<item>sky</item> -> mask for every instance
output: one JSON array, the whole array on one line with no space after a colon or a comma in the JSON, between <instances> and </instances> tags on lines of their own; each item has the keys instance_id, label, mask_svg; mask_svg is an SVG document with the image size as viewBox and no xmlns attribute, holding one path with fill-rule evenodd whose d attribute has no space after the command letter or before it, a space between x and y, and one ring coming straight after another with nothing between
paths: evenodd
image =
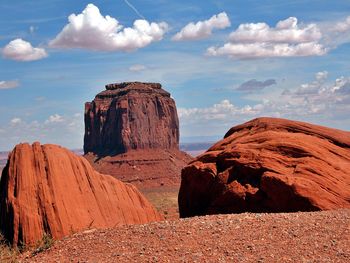
<instances>
[{"instance_id":1,"label":"sky","mask_svg":"<svg viewBox=\"0 0 350 263\"><path fill-rule=\"evenodd\" d=\"M34 1L0 0L0 35L0 151L11 150L17 143L37 141L58 144L73 149L82 148L84 129L84 103L89 101L109 83L129 81L159 82L171 93L177 104L180 126L181 142L196 141L221 138L230 127L257 117L268 116L299 120L350 131L350 0L311 0L307 1L299 0L282 1L278 0L214 0L210 1L188 0L184 1L156 0L119 0L91 1L38 0Z\"/></svg>"}]
</instances>

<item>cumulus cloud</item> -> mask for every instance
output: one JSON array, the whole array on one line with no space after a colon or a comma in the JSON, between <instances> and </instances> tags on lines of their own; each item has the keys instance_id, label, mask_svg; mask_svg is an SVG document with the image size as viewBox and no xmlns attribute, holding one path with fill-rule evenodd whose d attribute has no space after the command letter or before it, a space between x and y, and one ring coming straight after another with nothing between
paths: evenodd
<instances>
[{"instance_id":1,"label":"cumulus cloud","mask_svg":"<svg viewBox=\"0 0 350 263\"><path fill-rule=\"evenodd\" d=\"M314 42L319 40L322 36L320 29L318 28L316 24L310 24L305 26L301 28L299 27L297 18L293 17L278 22L275 28L271 28L268 24L264 23L255 23L241 24L236 31L232 32L229 37L231 42L244 43L262 43L266 42L271 43L291 43L297 44L301 43Z\"/></svg>"},{"instance_id":2,"label":"cumulus cloud","mask_svg":"<svg viewBox=\"0 0 350 263\"><path fill-rule=\"evenodd\" d=\"M10 42L3 48L2 53L5 58L20 61L33 61L42 59L47 57L48 55L45 49L37 47L37 48L33 47L30 43L19 38L14 40Z\"/></svg>"},{"instance_id":3,"label":"cumulus cloud","mask_svg":"<svg viewBox=\"0 0 350 263\"><path fill-rule=\"evenodd\" d=\"M261 90L265 88L276 84L277 83L275 79L270 79L263 81L259 81L255 79L252 79L241 84L237 89L237 90L247 92L252 92Z\"/></svg>"},{"instance_id":4,"label":"cumulus cloud","mask_svg":"<svg viewBox=\"0 0 350 263\"><path fill-rule=\"evenodd\" d=\"M179 108L178 113L180 119L192 122L194 121L201 120L209 121L210 120L226 120L239 115L253 115L258 112L258 108L247 105L243 107L238 107L233 104L227 99L225 99L218 103L211 106L207 108Z\"/></svg>"},{"instance_id":5,"label":"cumulus cloud","mask_svg":"<svg viewBox=\"0 0 350 263\"><path fill-rule=\"evenodd\" d=\"M56 114L49 116L49 118L44 122L49 123L54 123L63 122L64 120L62 116L58 114Z\"/></svg>"},{"instance_id":6,"label":"cumulus cloud","mask_svg":"<svg viewBox=\"0 0 350 263\"><path fill-rule=\"evenodd\" d=\"M328 77L328 72L326 71L322 71L324 72L320 72L316 73L314 82L303 84L295 91L295 94L302 95L313 94L318 92L322 86L326 81Z\"/></svg>"},{"instance_id":7,"label":"cumulus cloud","mask_svg":"<svg viewBox=\"0 0 350 263\"><path fill-rule=\"evenodd\" d=\"M209 47L206 53L210 56L227 56L231 58L245 59L254 58L281 57L315 56L320 56L327 53L327 48L325 47L319 42L322 37L321 29L315 24L311 24L300 26L296 17L292 17L278 22L274 28L265 23L252 23L242 24L233 32L229 35L229 42L220 47Z\"/></svg>"},{"instance_id":8,"label":"cumulus cloud","mask_svg":"<svg viewBox=\"0 0 350 263\"><path fill-rule=\"evenodd\" d=\"M17 144L21 142L30 142L39 141L42 143L53 143L61 145L71 149L74 148L81 148L82 146L84 127L84 122L81 113L74 113L76 114L66 115L53 114L46 119L48 120L40 121L36 120L30 121L24 118L22 119L17 117L6 123L0 124L0 129L5 136L0 136L0 149L12 149Z\"/></svg>"},{"instance_id":9,"label":"cumulus cloud","mask_svg":"<svg viewBox=\"0 0 350 263\"><path fill-rule=\"evenodd\" d=\"M110 16L102 16L98 7L92 4L88 4L81 14L71 14L68 18L69 22L55 38L49 42L49 46L57 48L80 48L101 51L132 51L146 46L156 41L160 41L168 29L168 25L164 22L156 23L141 19L134 22L133 27L124 28L116 19Z\"/></svg>"},{"instance_id":10,"label":"cumulus cloud","mask_svg":"<svg viewBox=\"0 0 350 263\"><path fill-rule=\"evenodd\" d=\"M147 67L141 64L136 64L134 65L133 65L129 67L129 71L134 72L139 72L147 69Z\"/></svg>"},{"instance_id":11,"label":"cumulus cloud","mask_svg":"<svg viewBox=\"0 0 350 263\"><path fill-rule=\"evenodd\" d=\"M14 118L9 122L13 125L19 124L23 121L21 119L16 117L17 118Z\"/></svg>"},{"instance_id":12,"label":"cumulus cloud","mask_svg":"<svg viewBox=\"0 0 350 263\"><path fill-rule=\"evenodd\" d=\"M324 22L320 24L321 29L324 36L323 42L331 48L335 48L342 44L350 42L350 16L349 16L344 19L333 22Z\"/></svg>"},{"instance_id":13,"label":"cumulus cloud","mask_svg":"<svg viewBox=\"0 0 350 263\"><path fill-rule=\"evenodd\" d=\"M15 80L11 80L13 81L0 81L0 90L3 89L11 89L15 88L19 86L19 81Z\"/></svg>"},{"instance_id":14,"label":"cumulus cloud","mask_svg":"<svg viewBox=\"0 0 350 263\"><path fill-rule=\"evenodd\" d=\"M315 74L315 80L284 91L276 95L274 92L270 99L263 98L244 106L238 107L226 99L221 102L205 108L179 108L178 111L182 127L185 132L195 129L199 131L198 135L219 134L223 134L232 126L256 117L267 116L289 118L321 123L339 120L346 122L350 122L350 77L340 77L332 81L328 81L328 72L324 71Z\"/></svg>"},{"instance_id":15,"label":"cumulus cloud","mask_svg":"<svg viewBox=\"0 0 350 263\"><path fill-rule=\"evenodd\" d=\"M196 40L203 39L211 35L213 30L216 29L223 29L229 27L231 24L229 19L226 13L224 12L218 14L211 17L210 19L202 21L199 21L196 23L191 22L181 29L181 31L174 35L172 39L175 41Z\"/></svg>"}]
</instances>

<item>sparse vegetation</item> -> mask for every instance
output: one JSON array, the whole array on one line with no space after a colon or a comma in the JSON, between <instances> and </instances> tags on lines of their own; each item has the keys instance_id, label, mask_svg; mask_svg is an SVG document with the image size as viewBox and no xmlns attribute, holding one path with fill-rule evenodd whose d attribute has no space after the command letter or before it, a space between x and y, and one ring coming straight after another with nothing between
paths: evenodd
<instances>
[{"instance_id":1,"label":"sparse vegetation","mask_svg":"<svg viewBox=\"0 0 350 263\"><path fill-rule=\"evenodd\" d=\"M164 215L165 219L169 220L172 219L178 219L179 215L178 214L178 200L177 202L178 194L178 188L176 187L159 187L161 188L149 189L141 189L141 191L148 200L153 204L156 209Z\"/></svg>"},{"instance_id":2,"label":"sparse vegetation","mask_svg":"<svg viewBox=\"0 0 350 263\"><path fill-rule=\"evenodd\" d=\"M50 234L44 233L44 234L41 240L37 242L36 248L33 252L32 254L35 255L44 251L48 249L53 245L54 241L54 240Z\"/></svg>"},{"instance_id":3,"label":"sparse vegetation","mask_svg":"<svg viewBox=\"0 0 350 263\"><path fill-rule=\"evenodd\" d=\"M19 254L20 253L18 249L11 246L8 242L3 236L4 235L0 234L0 262L5 263L7 263L18 262L17 258Z\"/></svg>"}]
</instances>

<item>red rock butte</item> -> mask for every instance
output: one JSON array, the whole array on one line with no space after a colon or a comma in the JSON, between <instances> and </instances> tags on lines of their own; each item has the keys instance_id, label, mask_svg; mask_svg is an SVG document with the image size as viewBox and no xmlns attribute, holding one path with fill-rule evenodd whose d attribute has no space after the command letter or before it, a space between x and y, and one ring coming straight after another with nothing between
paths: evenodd
<instances>
[{"instance_id":1,"label":"red rock butte","mask_svg":"<svg viewBox=\"0 0 350 263\"><path fill-rule=\"evenodd\" d=\"M97 94L94 100L85 104L85 125L84 152L87 153L91 152L95 154L104 156L124 153L130 150L143 149L179 149L179 123L175 103L170 94L161 88L161 84L155 83L126 82L124 83L106 85L106 90Z\"/></svg>"},{"instance_id":2,"label":"red rock butte","mask_svg":"<svg viewBox=\"0 0 350 263\"><path fill-rule=\"evenodd\" d=\"M159 83L126 82L106 85L106 89L98 94L93 101L85 103L85 125L84 150L86 159L100 172L110 174L123 181L132 183L140 187L150 187L163 185L168 186L179 185L181 169L191 160L190 156L179 150L179 124L175 102L167 91L165 91Z\"/></svg>"},{"instance_id":3,"label":"red rock butte","mask_svg":"<svg viewBox=\"0 0 350 263\"><path fill-rule=\"evenodd\" d=\"M34 244L46 234L58 239L76 232L92 228L109 228L121 225L147 223L153 221L158 221L163 218L133 185L125 184L110 176L101 174L95 171L85 158L76 155L68 150L56 145L41 145L36 142L32 145L26 144L20 144L16 146L10 155L6 166L3 171L0 184L0 228L5 237L14 245L24 244L29 245Z\"/></svg>"},{"instance_id":4,"label":"red rock butte","mask_svg":"<svg viewBox=\"0 0 350 263\"><path fill-rule=\"evenodd\" d=\"M185 217L208 214L254 212L285 212L327 210L341 208L350 208L350 132L338 130L306 123L274 118L259 118L231 128L226 134L223 140L219 141L206 152L198 157L182 170L182 180L178 199L180 216Z\"/></svg>"}]
</instances>

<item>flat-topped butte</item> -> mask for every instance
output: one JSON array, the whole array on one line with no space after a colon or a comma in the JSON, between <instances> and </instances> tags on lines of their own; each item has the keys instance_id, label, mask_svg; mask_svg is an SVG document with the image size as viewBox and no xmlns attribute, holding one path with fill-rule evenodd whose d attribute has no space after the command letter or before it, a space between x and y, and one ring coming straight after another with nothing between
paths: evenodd
<instances>
[{"instance_id":1,"label":"flat-topped butte","mask_svg":"<svg viewBox=\"0 0 350 263\"><path fill-rule=\"evenodd\" d=\"M101 92L96 95L96 98L101 99L109 98L113 98L125 95L131 92L134 92L146 94L159 94L166 97L170 97L170 93L162 89L162 85L159 83L134 82L133 82L124 82L120 83L114 83L105 85L106 90Z\"/></svg>"}]
</instances>

